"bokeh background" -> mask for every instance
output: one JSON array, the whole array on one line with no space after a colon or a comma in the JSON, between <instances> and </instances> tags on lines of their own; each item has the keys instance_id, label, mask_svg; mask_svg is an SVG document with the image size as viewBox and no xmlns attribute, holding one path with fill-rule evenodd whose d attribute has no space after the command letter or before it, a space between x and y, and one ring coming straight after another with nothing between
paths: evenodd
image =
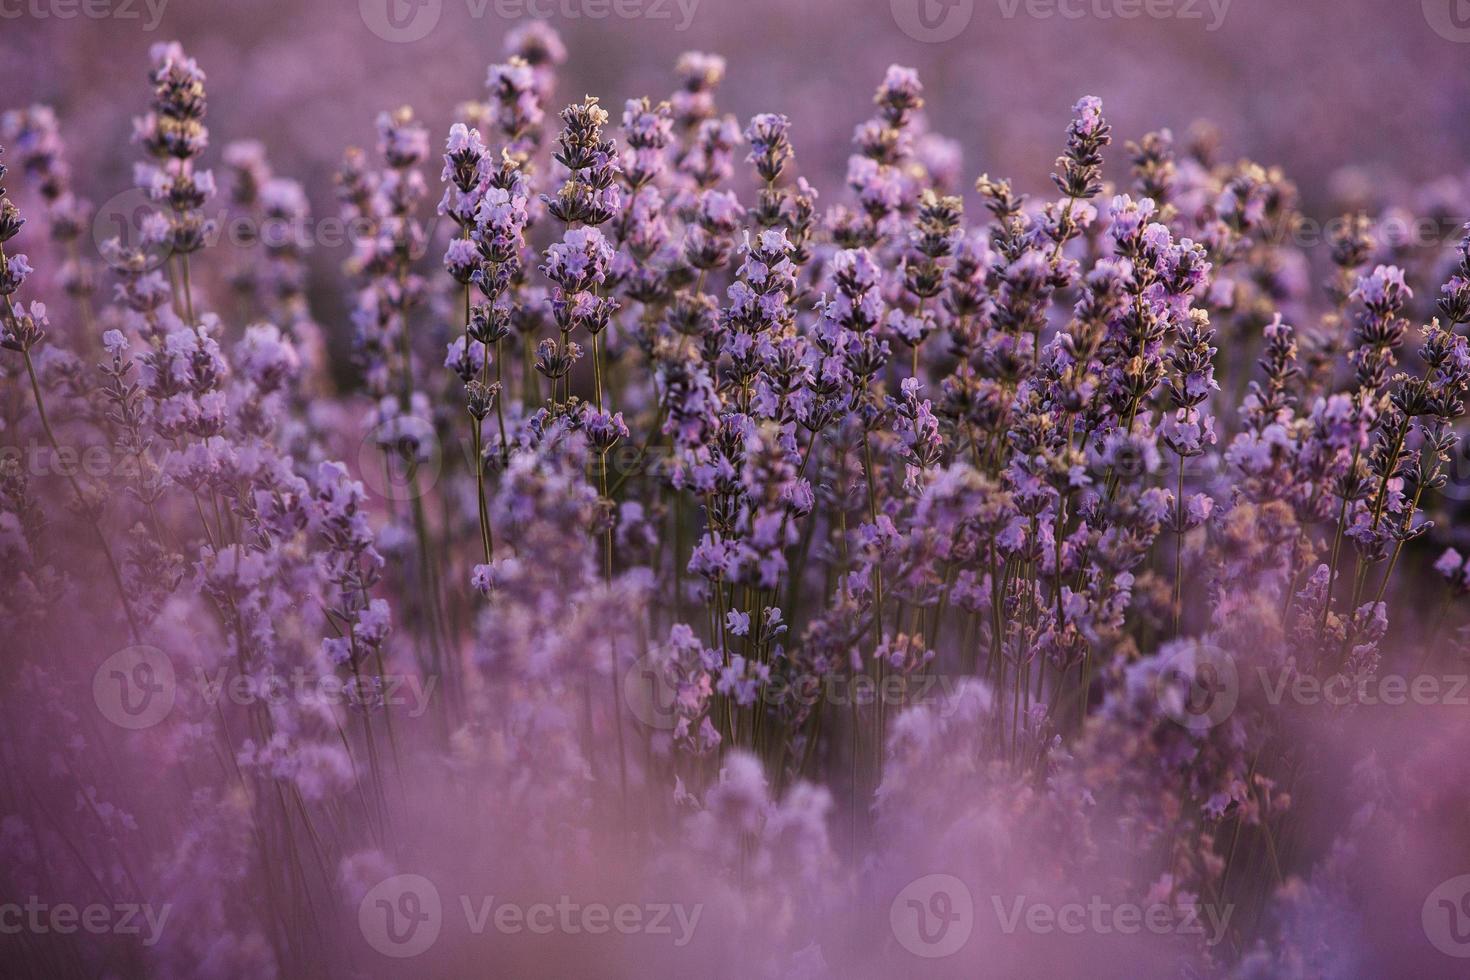
<instances>
[{"instance_id":1,"label":"bokeh background","mask_svg":"<svg viewBox=\"0 0 1470 980\"><path fill-rule=\"evenodd\" d=\"M871 93L889 62L921 69L935 128L961 142L967 185L981 170L1011 176L1021 188L1041 188L1058 149L1069 106L1082 94L1100 95L1120 138L1168 125L1181 136L1195 119L1209 119L1222 129L1225 151L1284 166L1298 180L1307 206L1330 207L1333 193L1460 174L1470 156L1470 12L1462 0L1213 0L1149 0L1178 16L1105 17L1145 0L1061 0L1071 19L1047 0L683 0L641 0L642 9L668 16L619 17L610 0L540 0L572 55L562 72L561 95L597 94L616 108L626 96L667 94L674 58L688 48L716 52L730 59L723 106L743 119L758 111L781 111L793 117L803 169L820 189L834 186L852 127L866 117ZM504 16L527 7L518 0L439 0L438 23L419 41L387 42L367 26L385 0L167 0L156 29L142 0L126 0L138 19L58 18L67 0L6 0L0 7L0 103L49 102L62 114L84 180L127 186L130 158L116 154L143 104L147 46L160 40L180 39L210 75L210 128L216 147L245 136L264 140L278 169L302 179L316 204L331 202L330 172L347 142L371 142L373 115L380 110L409 102L432 126L447 125L456 102L481 96L486 65L501 58L503 36L526 16ZM917 41L900 26L923 3L937 16L969 17L954 38L936 43Z\"/></svg>"},{"instance_id":2,"label":"bokeh background","mask_svg":"<svg viewBox=\"0 0 1470 980\"><path fill-rule=\"evenodd\" d=\"M1044 194L1073 101L1085 93L1102 97L1116 136L1105 173L1122 184L1127 180L1125 141L1167 126L1185 146L1199 122L1218 130L1221 157L1280 165L1297 184L1303 212L1325 222L1352 208L1377 213L1390 204L1455 230L1469 217L1470 0L688 0L150 0L86 0L115 16L88 17L70 0L0 0L0 109L44 101L57 109L79 192L100 206L132 186L131 119L146 109L148 47L160 41L179 39L208 73L211 146L203 161L224 176L220 152L231 140L260 139L277 174L300 180L318 218L336 213L332 176L346 146L374 144L373 120L383 110L410 104L439 143L463 101L482 98L487 65L504 59L505 35L540 11L562 35L570 57L559 73L558 102L594 93L619 116L624 98L671 93L674 61L687 49L718 53L729 59L719 107L745 121L756 112L784 112L793 119L798 171L823 193L824 206L839 201L853 127L870 115L872 93L889 63L915 66L925 82L930 127L960 149L955 182L976 208L973 181L982 172L1011 179L1018 190ZM335 286L348 245L335 241L313 243L311 300L334 348L346 338L344 298Z\"/></svg>"},{"instance_id":3,"label":"bokeh background","mask_svg":"<svg viewBox=\"0 0 1470 980\"><path fill-rule=\"evenodd\" d=\"M666 96L674 85L673 62L686 49L718 52L730 62L719 105L744 121L756 112L777 111L793 117L798 170L824 192L824 204L838 200L853 126L872 115L871 93L890 62L918 67L925 83L930 127L958 142L963 189L981 172L1012 178L1019 189L1044 194L1073 102L1084 93L1102 96L1116 135L1105 172L1120 182L1127 172L1123 142L1167 125L1183 139L1197 120L1208 120L1219 129L1223 155L1281 165L1297 183L1304 210L1324 221L1347 207L1376 211L1388 201L1415 212L1470 216L1465 187L1470 186L1470 4L1463 0L1265 0L1154 0L1154 8L1199 16L1105 18L1131 0L1065 0L1080 18L1018 0L833 0L657 0L667 17L619 18L608 0L553 0L548 20L563 35L570 57L558 74L562 100L596 93L615 111L632 95ZM346 146L372 146L377 112L410 103L440 141L460 101L482 97L486 65L503 59L504 36L524 21L489 0L477 18L466 0L440 0L436 22L419 40L394 42L372 28L393 0L167 0L155 29L143 0L128 0L134 18L59 17L67 0L0 0L0 109L43 101L58 110L78 191L99 203L132 186L131 119L146 109L148 46L177 38L208 72L210 146L203 162L221 171L220 150L233 140L259 139L278 174L300 179L318 216L335 211L332 175ZM1423 884L1459 870L1465 835L1463 740L1443 737L1438 713L1417 729L1365 730L1333 757L1332 784L1343 788L1317 805L1339 817L1354 805L1347 767L1377 751L1387 772L1437 792L1396 804L1431 816L1411 855L1385 848L1360 856L1376 913L1364 921L1343 915L1321 926L1333 943L1361 942L1366 975L1434 975L1400 954L1434 957L1418 938ZM341 263L347 249L322 247L313 252L312 312L339 340L348 334ZM929 43L913 36L919 2L955 36ZM10 182L23 207L34 192L19 174ZM228 257L210 258L215 276L230 268ZM923 850L942 838L913 836ZM480 835L479 814L462 829ZM42 277L57 263L37 261Z\"/></svg>"}]
</instances>

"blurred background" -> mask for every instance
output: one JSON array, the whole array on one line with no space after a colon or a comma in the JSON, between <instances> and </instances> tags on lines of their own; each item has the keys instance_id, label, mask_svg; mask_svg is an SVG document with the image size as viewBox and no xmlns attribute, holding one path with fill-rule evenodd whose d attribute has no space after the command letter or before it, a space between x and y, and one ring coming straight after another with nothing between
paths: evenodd
<instances>
[{"instance_id":1,"label":"blurred background","mask_svg":"<svg viewBox=\"0 0 1470 980\"><path fill-rule=\"evenodd\" d=\"M8 107L43 100L59 110L83 186L92 194L127 185L131 158L117 155L146 99L147 48L154 42L179 39L209 74L212 143L250 137L264 141L278 170L301 179L317 205L330 202L330 172L347 143L371 144L374 113L408 102L439 133L459 101L482 96L486 66L501 57L504 34L538 10L562 34L570 54L558 92L565 98L595 93L616 110L627 96L668 94L676 55L689 48L723 54L730 63L721 103L744 120L757 111L781 111L793 117L801 169L823 190L836 186L852 127L867 117L872 92L889 62L912 65L923 73L933 128L959 141L965 186L982 170L1011 177L1023 189L1043 189L1072 103L1084 93L1102 96L1120 142L1165 125L1182 136L1194 119L1208 118L1222 129L1225 153L1283 165L1300 184L1306 206L1326 206L1347 162L1372 182L1423 181L1464 171L1470 150L1465 114L1470 83L1470 4L1462 0L316 0L85 0L0 0L0 102Z\"/></svg>"},{"instance_id":2,"label":"blurred background","mask_svg":"<svg viewBox=\"0 0 1470 980\"><path fill-rule=\"evenodd\" d=\"M890 62L918 67L926 87L930 128L954 140L961 152L955 182L968 193L980 172L1011 178L1019 190L1051 193L1048 176L1074 101L1085 93L1102 97L1116 136L1106 173L1126 180L1125 141L1166 125L1183 141L1197 119L1219 127L1222 156L1282 165L1299 186L1303 211L1326 220L1348 206L1375 210L1389 200L1421 213L1470 216L1464 188L1470 157L1470 0L696 0L151 0L0 0L0 109L44 101L57 109L80 191L98 204L129 187L137 152L127 148L132 118L146 107L149 45L178 38L208 73L211 143L204 162L223 174L219 152L232 140L259 138L278 174L302 181L317 216L335 213L332 174L346 145L372 146L377 112L410 103L440 144L459 102L483 97L486 67L503 59L504 35L539 12L563 35L570 57L561 70L558 100L598 94L618 118L624 98L668 96L674 85L672 63L686 49L720 53L729 60L719 105L745 122L754 112L779 111L793 117L798 170L822 192L824 206L838 201L853 127L870 115L872 92ZM318 249L312 265L330 275L346 248ZM318 295L328 324L336 301Z\"/></svg>"}]
</instances>

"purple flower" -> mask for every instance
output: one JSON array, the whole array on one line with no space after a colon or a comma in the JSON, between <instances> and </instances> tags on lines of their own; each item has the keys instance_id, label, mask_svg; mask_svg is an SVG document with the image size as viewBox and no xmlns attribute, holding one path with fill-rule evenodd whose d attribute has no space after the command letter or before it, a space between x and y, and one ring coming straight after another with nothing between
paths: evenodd
<instances>
[{"instance_id":1,"label":"purple flower","mask_svg":"<svg viewBox=\"0 0 1470 980\"><path fill-rule=\"evenodd\" d=\"M731 610L726 614L725 627L732 634L736 636L748 636L750 629L750 614L737 610Z\"/></svg>"},{"instance_id":2,"label":"purple flower","mask_svg":"<svg viewBox=\"0 0 1470 980\"><path fill-rule=\"evenodd\" d=\"M608 268L613 258L613 248L597 228L584 227L568 230L562 241L548 246L541 272L569 294L584 291L605 282Z\"/></svg>"}]
</instances>

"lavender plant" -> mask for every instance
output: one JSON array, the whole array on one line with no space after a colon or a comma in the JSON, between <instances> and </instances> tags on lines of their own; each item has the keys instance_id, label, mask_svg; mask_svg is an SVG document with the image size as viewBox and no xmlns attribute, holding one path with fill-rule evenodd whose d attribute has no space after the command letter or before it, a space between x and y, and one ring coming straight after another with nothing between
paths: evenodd
<instances>
[{"instance_id":1,"label":"lavender plant","mask_svg":"<svg viewBox=\"0 0 1470 980\"><path fill-rule=\"evenodd\" d=\"M339 281L346 322L324 317L301 240L263 236L216 254L204 71L175 44L154 47L137 180L153 204L136 237L83 250L87 214L50 109L15 111L1 126L22 195L42 204L55 271L41 277L24 251L39 237L0 189L0 445L0 611L12 640L0 674L4 894L167 905L174 923L145 947L122 936L15 936L13 961L38 974L370 976L391 966L369 924L385 883L423 875L445 923L474 890L670 896L711 910L687 948L640 935L634 956L583 938L526 948L449 925L423 961L447 976L494 968L636 973L635 959L705 975L892 975L910 964L889 900L912 879L945 867L977 897L969 930L1008 894L1061 903L1088 895L1176 915L1221 910L1219 933L1094 937L1058 952L983 925L948 964L1022 971L1122 954L1135 975L1361 976L1382 960L1342 937L1396 900L1369 848L1404 847L1460 799L1426 763L1391 771L1362 746L1410 734L1442 761L1462 729L1433 710L1384 717L1359 703L1319 712L1280 692L1444 677L1464 660L1470 577L1457 527L1458 442L1470 380L1470 237L1436 261L1396 264L1359 216L1316 256L1278 239L1303 214L1284 175L1148 132L1118 155L1100 99L1076 101L1044 199L984 174L967 204L934 141L918 71L890 66L853 141L840 201L825 208L798 166L802 134L777 112L740 122L718 108L723 59L687 53L668 101L629 98L618 124L592 95L552 112L562 41L544 24L512 36L481 101L458 106L442 152L440 222L427 205L430 131L408 107L378 116L376 156L348 149L336 181L341 214L359 234ZM231 210L262 228L301 226L311 212L301 185L274 174L262 144L237 140L223 150ZM27 467L39 444L54 458L97 450L101 471ZM338 387L327 349L351 347L352 382ZM1315 292L1288 281L1292 261L1327 274Z\"/></svg>"}]
</instances>

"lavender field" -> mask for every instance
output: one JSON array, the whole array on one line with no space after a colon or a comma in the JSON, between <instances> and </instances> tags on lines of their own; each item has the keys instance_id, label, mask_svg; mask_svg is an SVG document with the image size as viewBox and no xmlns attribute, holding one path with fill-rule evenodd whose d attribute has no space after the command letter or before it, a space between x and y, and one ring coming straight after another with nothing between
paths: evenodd
<instances>
[{"instance_id":1,"label":"lavender field","mask_svg":"<svg viewBox=\"0 0 1470 980\"><path fill-rule=\"evenodd\" d=\"M239 4L184 0L0 0L0 976L33 977L1449 978L1470 976L1470 216L1470 3L1233 0L404 0Z\"/></svg>"}]
</instances>

